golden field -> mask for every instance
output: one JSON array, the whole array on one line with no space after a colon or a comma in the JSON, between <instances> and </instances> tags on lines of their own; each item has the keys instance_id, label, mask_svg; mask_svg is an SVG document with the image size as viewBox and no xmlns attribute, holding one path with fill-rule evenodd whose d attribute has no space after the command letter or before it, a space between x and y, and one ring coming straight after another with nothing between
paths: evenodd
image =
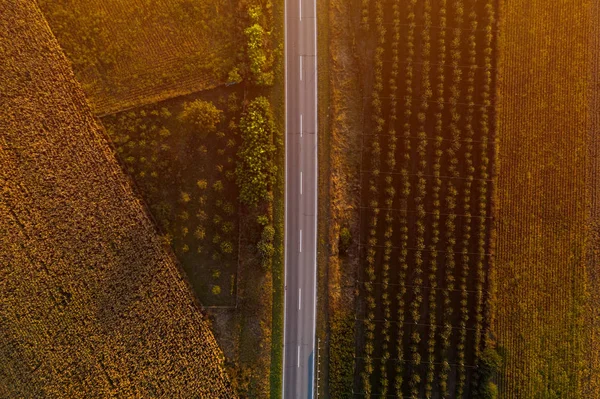
<instances>
[{"instance_id":1,"label":"golden field","mask_svg":"<svg viewBox=\"0 0 600 399\"><path fill-rule=\"evenodd\" d=\"M76 76L81 83L96 113L103 114L213 87L226 82L227 74L235 64L236 53L243 45L237 16L244 8L237 8L239 3L229 0L216 0L193 2L185 0L111 0L107 1L91 0L40 0L39 4L60 44L73 66Z\"/></svg>"},{"instance_id":2,"label":"golden field","mask_svg":"<svg viewBox=\"0 0 600 399\"><path fill-rule=\"evenodd\" d=\"M594 21L588 1L505 1L501 5L497 112L499 164L497 183L496 240L495 270L491 280L495 287L495 309L492 330L505 360L499 383L501 398L590 398L599 396L597 349L597 310L590 306L598 271L597 256L587 252L594 240L590 233L594 216L591 199L597 183L598 164L594 157L598 152L597 139L593 140L590 107L591 26Z\"/></svg>"},{"instance_id":3,"label":"golden field","mask_svg":"<svg viewBox=\"0 0 600 399\"><path fill-rule=\"evenodd\" d=\"M1 0L0 5L0 103L3 113L0 123L0 324L0 397L172 397L227 398L233 396L224 368L222 354L172 255L161 242L145 209L119 165L68 64L35 2Z\"/></svg>"}]
</instances>

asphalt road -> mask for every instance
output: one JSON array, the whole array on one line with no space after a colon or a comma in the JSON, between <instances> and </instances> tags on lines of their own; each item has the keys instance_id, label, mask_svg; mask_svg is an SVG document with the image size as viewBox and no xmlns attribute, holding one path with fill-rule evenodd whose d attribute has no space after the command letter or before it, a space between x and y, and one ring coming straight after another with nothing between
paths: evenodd
<instances>
[{"instance_id":1,"label":"asphalt road","mask_svg":"<svg viewBox=\"0 0 600 399\"><path fill-rule=\"evenodd\" d=\"M286 123L286 204L285 227L285 305L284 338L283 399L313 398L314 392L315 368L316 276L317 196L317 81L316 48L316 0L285 0L286 15L285 22Z\"/></svg>"}]
</instances>

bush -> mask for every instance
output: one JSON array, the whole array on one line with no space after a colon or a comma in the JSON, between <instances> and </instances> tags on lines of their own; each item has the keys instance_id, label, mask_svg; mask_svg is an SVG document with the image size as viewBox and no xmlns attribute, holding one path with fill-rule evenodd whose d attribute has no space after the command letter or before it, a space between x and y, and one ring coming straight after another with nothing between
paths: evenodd
<instances>
[{"instance_id":1,"label":"bush","mask_svg":"<svg viewBox=\"0 0 600 399\"><path fill-rule=\"evenodd\" d=\"M212 288L212 294L215 295L219 295L221 293L221 289L220 286L216 285L215 284Z\"/></svg>"},{"instance_id":2,"label":"bush","mask_svg":"<svg viewBox=\"0 0 600 399\"><path fill-rule=\"evenodd\" d=\"M257 247L261 255L262 265L265 270L269 270L271 266L272 260L275 250L273 243L274 238L275 234L275 230L272 225L268 225L263 228L260 241L257 243Z\"/></svg>"},{"instance_id":3,"label":"bush","mask_svg":"<svg viewBox=\"0 0 600 399\"><path fill-rule=\"evenodd\" d=\"M262 226L266 226L268 223L269 225L269 219L267 215L259 215L257 218L257 223L261 225Z\"/></svg>"},{"instance_id":4,"label":"bush","mask_svg":"<svg viewBox=\"0 0 600 399\"><path fill-rule=\"evenodd\" d=\"M273 242L275 234L275 230L273 226L271 225L266 225L263 230L261 239L264 241L269 242Z\"/></svg>"}]
</instances>

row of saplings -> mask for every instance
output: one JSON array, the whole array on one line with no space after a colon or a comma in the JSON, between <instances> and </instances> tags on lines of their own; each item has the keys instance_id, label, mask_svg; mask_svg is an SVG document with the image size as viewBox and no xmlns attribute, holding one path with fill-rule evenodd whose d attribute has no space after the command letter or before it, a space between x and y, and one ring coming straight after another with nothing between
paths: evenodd
<instances>
[{"instance_id":1,"label":"row of saplings","mask_svg":"<svg viewBox=\"0 0 600 399\"><path fill-rule=\"evenodd\" d=\"M384 121L381 108L381 93L383 89L383 59L385 30L382 23L376 23L378 46L375 50L375 79L372 102L375 131L371 145L371 174L369 183L370 207L366 262L366 304L364 369L361 373L362 386L367 397L372 395L370 377L373 372L373 361L376 302L373 291L377 242L377 225L379 220L378 187L381 151L378 135L383 133ZM413 287L414 300L410 310L412 321L416 324L420 320L422 257L424 249L425 211L423 203L425 194L425 175L427 138L424 128L431 88L428 79L430 65L428 59L430 54L429 31L431 24L431 4L427 0L424 8L425 22L423 32L422 90L425 94L422 98L419 115L418 173L419 179L415 199L417 206L417 245L414 265L415 283ZM487 107L482 107L481 125L482 135L481 171L479 189L479 216L477 270L476 354L479 370L476 374L473 394L482 397L493 397L494 386L489 381L489 347L485 359L480 351L483 315L483 298L486 221L488 165L487 144L489 140L489 116ZM430 332L427 352L429 356L425 390L426 397L431 397L433 388L435 340L435 288L437 284L437 243L439 239L440 199L440 166L442 134L442 114L444 98L444 69L445 55L442 50L438 72L438 111L436 115L436 128L433 201L434 205L433 239L430 248L431 255L430 270ZM473 131L471 114L466 128L468 136L465 156L469 175L463 189L465 220L462 245L461 302L461 318L459 332L457 397L463 396L466 377L464 359L468 317L467 282L470 259L468 252L470 240L470 209L471 187L475 172L471 156ZM446 275L447 285L444 291L445 319L441 335L444 360L439 374L440 390L447 396L447 380L449 373L448 351L452 329L450 321L452 314L450 294L453 290L456 270L455 253L456 238L455 227L457 190L451 182L447 202L449 215L446 224ZM392 221L390 209L395 194L391 176L386 176L386 220L384 253L382 269L384 322L382 330L383 339L380 363L380 395L388 395L387 363L389 359L390 329L389 266L392 244ZM408 250L407 246L408 232L406 213L402 212L401 219L400 286L397 293L399 324L398 354L395 385L396 395L402 395L402 370L403 358L402 339L404 319L404 300ZM392 51L393 55L390 81L391 99L387 165L393 171L396 139L394 130L398 63L398 46L400 14L398 5L394 5L394 14ZM406 59L406 85L409 89L405 98L405 116L408 121L411 115L413 75L415 0L410 0L407 15L408 34L406 38L409 50ZM460 62L460 30L454 30L455 35L451 44L453 75L450 102L452 115L459 115L456 107L460 94L461 73L458 66ZM489 105L492 33L489 28L493 22L493 8L487 3L486 48L485 52L486 80L483 95L483 105ZM405 161L401 171L403 200L407 200L410 194L409 169L411 123L405 123ZM456 122L459 118L453 118L451 129L454 139L447 153L451 160L450 174L458 178L456 155L460 147L461 133ZM411 363L415 371L422 362L417 346L421 340L420 334L416 331L411 334ZM418 398L421 376L414 371L409 382L411 397ZM474 72L469 74L469 114L473 113ZM454 4L456 24L462 25L463 6L460 1ZM383 1L376 1L376 21L383 21ZM474 64L476 58L473 33L470 38L470 63ZM471 24L476 26L476 15L473 9L469 15ZM441 22L445 25L445 1L441 7ZM445 48L445 34L441 34L438 42L441 48Z\"/></svg>"}]
</instances>

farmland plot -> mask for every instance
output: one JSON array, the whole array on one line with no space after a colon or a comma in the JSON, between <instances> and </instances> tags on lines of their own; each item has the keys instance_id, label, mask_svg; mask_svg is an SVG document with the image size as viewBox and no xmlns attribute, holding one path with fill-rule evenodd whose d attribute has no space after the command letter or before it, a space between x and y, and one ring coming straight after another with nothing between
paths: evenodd
<instances>
[{"instance_id":1,"label":"farmland plot","mask_svg":"<svg viewBox=\"0 0 600 399\"><path fill-rule=\"evenodd\" d=\"M394 2L381 0L363 3L363 25L374 42L372 93L366 100L366 115L370 115L363 138L361 213L361 249L362 269L357 278L364 301L359 302L356 365L357 378L353 391L368 397L386 395L402 397L473 397L482 390L483 383L476 372L485 346L488 285L491 198L495 132L493 111L496 28L496 3L492 1L447 1L413 0Z\"/></svg>"},{"instance_id":2,"label":"farmland plot","mask_svg":"<svg viewBox=\"0 0 600 399\"><path fill-rule=\"evenodd\" d=\"M243 15L241 6L230 0L193 1L181 0L112 0L108 1L90 0L41 0L40 5L51 28L68 57L96 113L104 114L214 87L225 82L229 71L235 66L236 52L243 44L238 15Z\"/></svg>"},{"instance_id":3,"label":"farmland plot","mask_svg":"<svg viewBox=\"0 0 600 399\"><path fill-rule=\"evenodd\" d=\"M497 253L495 278L497 297L492 327L505 359L499 382L500 393L507 398L598 397L598 288L597 229L598 218L597 181L598 166L597 83L597 61L590 57L590 52L597 52L597 17L590 16L590 2L515 1L506 3L503 10L502 41L499 47L500 71L498 112L501 159L498 180Z\"/></svg>"}]
</instances>

